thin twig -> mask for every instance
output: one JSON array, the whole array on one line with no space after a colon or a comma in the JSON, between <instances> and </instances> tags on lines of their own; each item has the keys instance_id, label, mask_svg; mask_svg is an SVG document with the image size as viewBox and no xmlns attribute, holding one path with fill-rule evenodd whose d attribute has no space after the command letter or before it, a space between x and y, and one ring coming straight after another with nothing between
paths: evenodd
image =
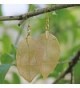
<instances>
[{"instance_id":1,"label":"thin twig","mask_svg":"<svg viewBox=\"0 0 80 88\"><path fill-rule=\"evenodd\" d=\"M24 19L19 22L18 26L22 26L20 25L23 24L27 18L26 16Z\"/></svg>"},{"instance_id":2,"label":"thin twig","mask_svg":"<svg viewBox=\"0 0 80 88\"><path fill-rule=\"evenodd\" d=\"M54 5L50 7L48 7L41 9L35 11L29 12L28 13L16 16L0 16L0 21L4 21L17 20L22 20L27 17L27 19L31 17L45 13L57 10L70 7L79 6L80 6L80 4L63 4L61 5Z\"/></svg>"},{"instance_id":3,"label":"thin twig","mask_svg":"<svg viewBox=\"0 0 80 88\"><path fill-rule=\"evenodd\" d=\"M70 74L71 72L71 84L75 83L74 82L73 76L74 78L73 73L73 69L72 67Z\"/></svg>"},{"instance_id":4,"label":"thin twig","mask_svg":"<svg viewBox=\"0 0 80 88\"><path fill-rule=\"evenodd\" d=\"M75 56L71 61L72 65L71 63L70 66L62 73L61 74L53 83L54 84L55 84L67 74L71 71L71 69L75 66L79 59L80 55L80 51L78 51L78 52Z\"/></svg>"},{"instance_id":5,"label":"thin twig","mask_svg":"<svg viewBox=\"0 0 80 88\"><path fill-rule=\"evenodd\" d=\"M73 84L74 82L73 76L74 78L73 73L73 67L70 71L71 78L70 83ZM72 63L73 62L69 62L69 67Z\"/></svg>"}]
</instances>

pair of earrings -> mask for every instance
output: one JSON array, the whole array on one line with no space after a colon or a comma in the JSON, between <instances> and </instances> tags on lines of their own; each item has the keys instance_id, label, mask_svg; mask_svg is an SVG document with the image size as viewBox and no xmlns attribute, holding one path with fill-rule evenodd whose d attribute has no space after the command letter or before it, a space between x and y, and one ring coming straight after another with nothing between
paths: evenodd
<instances>
[{"instance_id":1,"label":"pair of earrings","mask_svg":"<svg viewBox=\"0 0 80 88\"><path fill-rule=\"evenodd\" d=\"M38 38L35 38L31 37L30 32L28 33L27 37L22 40L19 44L17 51L16 57L17 67L19 71L19 72L27 81L31 82L36 75L40 73L41 75L42 73L43 78L47 78L49 74L53 71L57 64L60 56L60 49L59 44L57 38L50 33L49 32L47 29L44 34L43 32ZM46 30L47 28L48 30L49 26L48 24Z\"/></svg>"}]
</instances>

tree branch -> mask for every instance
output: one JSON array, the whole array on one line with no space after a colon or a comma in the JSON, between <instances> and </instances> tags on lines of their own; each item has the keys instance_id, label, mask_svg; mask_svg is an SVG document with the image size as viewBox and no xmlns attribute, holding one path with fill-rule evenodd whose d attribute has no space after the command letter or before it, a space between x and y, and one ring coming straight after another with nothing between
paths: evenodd
<instances>
[{"instance_id":1,"label":"tree branch","mask_svg":"<svg viewBox=\"0 0 80 88\"><path fill-rule=\"evenodd\" d=\"M78 51L78 52L75 56L70 62L71 63L67 69L55 80L53 84L55 84L67 74L71 71L71 69L75 66L78 61L80 57L80 51Z\"/></svg>"},{"instance_id":2,"label":"tree branch","mask_svg":"<svg viewBox=\"0 0 80 88\"><path fill-rule=\"evenodd\" d=\"M56 5L49 7L37 10L30 12L28 12L28 13L16 16L0 16L0 21L4 21L17 20L23 20L23 19L32 17L38 15L49 12L61 9L70 7L79 6L80 6L80 4L65 4L61 5Z\"/></svg>"},{"instance_id":3,"label":"tree branch","mask_svg":"<svg viewBox=\"0 0 80 88\"><path fill-rule=\"evenodd\" d=\"M73 67L70 72L69 71L70 75L71 79L70 77L70 83L73 84L74 82L73 75L74 77L73 72ZM69 63L69 67L71 64L73 63Z\"/></svg>"}]
</instances>

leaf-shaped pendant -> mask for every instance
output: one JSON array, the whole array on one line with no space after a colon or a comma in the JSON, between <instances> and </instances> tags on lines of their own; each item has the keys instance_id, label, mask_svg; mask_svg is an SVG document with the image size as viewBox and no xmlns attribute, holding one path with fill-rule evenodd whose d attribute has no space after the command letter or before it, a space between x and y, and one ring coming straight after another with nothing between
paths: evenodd
<instances>
[{"instance_id":1,"label":"leaf-shaped pendant","mask_svg":"<svg viewBox=\"0 0 80 88\"><path fill-rule=\"evenodd\" d=\"M27 40L26 38L22 40L19 44L17 51L16 58L17 62L17 66L20 73L24 78L30 82L32 81L35 76L39 73L41 73L44 79L45 78L52 72L50 71L53 71L57 64L60 56L60 49L58 41L56 37L51 34L47 31L45 32L47 33L42 34L42 35L35 39L30 36L28 36Z\"/></svg>"},{"instance_id":2,"label":"leaf-shaped pendant","mask_svg":"<svg viewBox=\"0 0 80 88\"><path fill-rule=\"evenodd\" d=\"M51 34L47 31L45 32L47 33L42 34L38 40L42 45L44 47L43 52L43 57L41 57L42 62L41 63L40 67L40 71L44 79L45 78L52 72L50 71L53 71L57 64L60 56L60 49L58 41L56 37Z\"/></svg>"},{"instance_id":3,"label":"leaf-shaped pendant","mask_svg":"<svg viewBox=\"0 0 80 88\"><path fill-rule=\"evenodd\" d=\"M20 73L24 78L30 82L32 81L34 77L38 74L41 61L40 58L41 57L43 56L42 50L43 50L41 45L42 44L38 43L37 39L34 39L30 36L28 36L28 37L24 39L20 42L17 50L16 59L17 63L17 67Z\"/></svg>"}]
</instances>

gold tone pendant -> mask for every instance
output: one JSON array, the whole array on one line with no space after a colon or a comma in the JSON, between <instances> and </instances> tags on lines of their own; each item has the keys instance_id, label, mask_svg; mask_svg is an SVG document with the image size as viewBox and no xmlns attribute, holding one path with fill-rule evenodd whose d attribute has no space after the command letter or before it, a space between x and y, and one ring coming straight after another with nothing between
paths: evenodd
<instances>
[{"instance_id":1,"label":"gold tone pendant","mask_svg":"<svg viewBox=\"0 0 80 88\"><path fill-rule=\"evenodd\" d=\"M28 30L28 34L27 37L22 40L19 44L17 51L16 57L17 67L19 71L19 72L24 78L30 82L34 79L35 75L36 77L38 73L39 75L39 73L42 74L43 78L47 78L50 73L54 70L59 60L60 54L60 49L59 44L57 38L47 31L49 29L49 19L45 22L47 22L46 31L46 32L42 34L39 36L37 37L39 38L34 38L30 36L30 29ZM29 28L29 25L28 27Z\"/></svg>"},{"instance_id":2,"label":"gold tone pendant","mask_svg":"<svg viewBox=\"0 0 80 88\"><path fill-rule=\"evenodd\" d=\"M17 65L18 69L20 73L24 78L30 82L31 82L36 75L40 73L42 74L43 78L47 78L50 73L54 70L59 60L60 54L60 49L58 41L56 37L51 34L47 31L39 37L35 39L30 36L29 36L21 41L19 44L17 51L16 57Z\"/></svg>"},{"instance_id":3,"label":"gold tone pendant","mask_svg":"<svg viewBox=\"0 0 80 88\"><path fill-rule=\"evenodd\" d=\"M41 57L43 56L42 49L43 51L41 44L39 43L38 42L35 38L34 40L31 36L28 36L28 37L22 40L19 44L17 51L16 57L17 67L19 72L24 78L30 82L32 81L35 76L39 73L39 69L41 61L40 58Z\"/></svg>"},{"instance_id":4,"label":"gold tone pendant","mask_svg":"<svg viewBox=\"0 0 80 88\"><path fill-rule=\"evenodd\" d=\"M58 41L56 37L51 34L47 31L43 34L42 34L38 40L41 44L42 46L43 48L44 46L43 51L43 57L42 55L41 60L40 69L39 67L40 70L41 75L42 73L43 78L47 78L47 77L55 68L59 60L60 54L60 49Z\"/></svg>"}]
</instances>

